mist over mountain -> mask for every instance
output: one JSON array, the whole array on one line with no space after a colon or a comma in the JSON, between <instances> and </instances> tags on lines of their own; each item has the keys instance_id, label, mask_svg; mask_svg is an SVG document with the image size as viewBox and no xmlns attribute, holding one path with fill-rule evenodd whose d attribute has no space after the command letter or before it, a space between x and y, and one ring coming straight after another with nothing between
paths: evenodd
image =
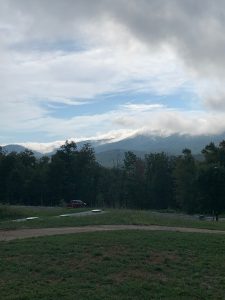
<instances>
[{"instance_id":1,"label":"mist over mountain","mask_svg":"<svg viewBox=\"0 0 225 300\"><path fill-rule=\"evenodd\" d=\"M95 149L96 153L96 158L99 163L105 166L110 167L122 165L124 157L124 152L129 151L133 151L139 158L144 158L145 154L150 153L165 152L170 155L180 155L183 149L187 148L191 149L192 153L197 159L201 159L201 152L204 147L211 142L218 144L225 138L224 134L220 135L212 136L201 136L179 135L173 135L166 137L159 137L139 135L134 137L125 139L117 142L111 143L107 143L98 145Z\"/></svg>"},{"instance_id":2,"label":"mist over mountain","mask_svg":"<svg viewBox=\"0 0 225 300\"><path fill-rule=\"evenodd\" d=\"M193 154L199 154L204 147L211 142L217 144L225 138L225 134L218 135L212 136L195 136L175 134L167 137L152 136L144 135L139 135L129 138L124 139L117 142L101 144L95 147L96 154L97 153L105 151L114 150L118 149L126 151L130 150L131 151L154 152L165 152L172 155L177 155L181 154L183 149L187 148L191 149Z\"/></svg>"},{"instance_id":3,"label":"mist over mountain","mask_svg":"<svg viewBox=\"0 0 225 300\"><path fill-rule=\"evenodd\" d=\"M96 158L99 163L105 166L109 167L118 166L122 164L124 157L124 152L129 151L133 151L138 157L143 158L148 153L165 152L170 155L180 155L183 149L187 148L191 149L193 155L199 155L204 147L211 142L218 144L225 138L225 134L217 135L199 136L181 135L176 134L166 137L153 136L147 135L138 135L131 137L115 142L109 142L106 140L87 140L76 143L79 150L85 143L89 143L94 149L96 154ZM9 145L3 146L3 150L9 153L14 151L18 153L23 151L28 148L17 144L13 145ZM37 158L39 158L44 155L51 156L56 152L58 148L55 148L55 150L51 152L45 154L37 151L32 150Z\"/></svg>"}]
</instances>

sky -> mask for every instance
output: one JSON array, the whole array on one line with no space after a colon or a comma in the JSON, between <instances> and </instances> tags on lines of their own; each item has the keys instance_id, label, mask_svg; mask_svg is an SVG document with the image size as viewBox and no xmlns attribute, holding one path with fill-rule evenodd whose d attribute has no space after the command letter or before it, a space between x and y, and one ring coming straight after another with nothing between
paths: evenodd
<instances>
[{"instance_id":1,"label":"sky","mask_svg":"<svg viewBox=\"0 0 225 300\"><path fill-rule=\"evenodd\" d=\"M16 143L28 146L35 150L50 150L53 145L61 145L66 139L78 141L88 139L106 139L114 141L138 134L165 136L173 134L208 135L225 133L225 33L225 1L197 0L42 0L0 0L0 145Z\"/></svg>"}]
</instances>

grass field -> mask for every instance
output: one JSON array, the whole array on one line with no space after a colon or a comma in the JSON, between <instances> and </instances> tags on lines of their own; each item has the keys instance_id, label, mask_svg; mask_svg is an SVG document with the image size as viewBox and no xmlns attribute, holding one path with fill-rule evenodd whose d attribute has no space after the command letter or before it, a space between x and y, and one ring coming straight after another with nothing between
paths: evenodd
<instances>
[{"instance_id":1,"label":"grass field","mask_svg":"<svg viewBox=\"0 0 225 300\"><path fill-rule=\"evenodd\" d=\"M122 224L141 225L158 225L171 226L188 227L203 228L225 230L225 221L216 222L199 220L191 216L173 213L165 213L142 210L122 210L110 209L105 211L107 213L75 217L55 217L61 214L79 212L87 210L88 209L82 209L52 208L48 208L14 207L0 206L0 229L36 228L45 227L79 226L92 225ZM31 216L37 216L41 219L23 222L14 222L13 219L25 217L29 217Z\"/></svg>"},{"instance_id":2,"label":"grass field","mask_svg":"<svg viewBox=\"0 0 225 300\"><path fill-rule=\"evenodd\" d=\"M64 213L68 213L71 209L61 207L57 207L31 206L16 206L10 205L12 206L6 205L0 205L0 221L12 220L15 219L33 216L48 217L59 215ZM81 212L79 211L83 211L86 209L76 209L76 211Z\"/></svg>"},{"instance_id":3,"label":"grass field","mask_svg":"<svg viewBox=\"0 0 225 300\"><path fill-rule=\"evenodd\" d=\"M74 300L141 299L195 299L224 299L225 273L225 236L195 233L159 232L148 232L140 231L124 231L87 233L36 238L6 242L0 242L0 299L9 300L36 300L40 299L49 300ZM77 226L111 224L160 225L218 229L225 230L225 222L201 221L190 216L173 213L165 213L148 211L126 210L108 210L103 214L72 217L56 217L60 214L85 211L86 209L71 210L66 208L20 207L0 206L0 229L10 229L48 227ZM37 216L41 219L16 223L12 219L30 217Z\"/></svg>"},{"instance_id":4,"label":"grass field","mask_svg":"<svg viewBox=\"0 0 225 300\"><path fill-rule=\"evenodd\" d=\"M2 242L0 249L0 298L6 300L35 300L39 299L46 300L83 299L88 300L129 299L192 299L224 299L225 273L225 237L205 234L200 234L165 232L119 231L121 232L110 232L88 233L72 235L46 237L9 242Z\"/></svg>"}]
</instances>

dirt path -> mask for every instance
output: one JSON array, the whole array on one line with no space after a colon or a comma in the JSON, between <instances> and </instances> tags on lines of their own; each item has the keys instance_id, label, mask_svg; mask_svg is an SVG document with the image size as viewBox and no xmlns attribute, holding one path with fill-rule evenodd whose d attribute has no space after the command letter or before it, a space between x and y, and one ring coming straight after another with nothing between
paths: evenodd
<instances>
[{"instance_id":1,"label":"dirt path","mask_svg":"<svg viewBox=\"0 0 225 300\"><path fill-rule=\"evenodd\" d=\"M125 230L135 230L158 231L164 231L181 232L196 233L225 234L225 231L216 230L202 229L193 228L177 227L160 226L154 225L147 226L135 225L99 225L97 226L71 227L51 228L28 229L12 230L0 230L0 241L8 241L18 239L23 239L33 237L47 236L54 235L58 235L75 233L92 232L104 231Z\"/></svg>"}]
</instances>

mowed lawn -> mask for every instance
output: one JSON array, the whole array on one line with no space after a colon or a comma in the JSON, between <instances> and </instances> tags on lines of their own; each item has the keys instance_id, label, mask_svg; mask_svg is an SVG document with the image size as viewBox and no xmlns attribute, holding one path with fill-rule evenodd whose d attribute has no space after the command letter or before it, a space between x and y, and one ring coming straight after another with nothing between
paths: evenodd
<instances>
[{"instance_id":1,"label":"mowed lawn","mask_svg":"<svg viewBox=\"0 0 225 300\"><path fill-rule=\"evenodd\" d=\"M9 300L15 299L26 300L44 299L48 300L73 299L97 300L118 299L205 299L224 299L225 275L225 237L220 235L191 233L159 232L131 231L119 231L115 232L103 232L56 236L20 240L0 243L0 299Z\"/></svg>"},{"instance_id":2,"label":"mowed lawn","mask_svg":"<svg viewBox=\"0 0 225 300\"><path fill-rule=\"evenodd\" d=\"M123 224L132 225L161 225L166 226L189 227L225 230L225 219L216 222L205 220L199 220L197 216L192 216L176 213L169 213L146 210L113 209L106 209L104 213L100 214L96 213L91 215L67 217L59 217L60 214L80 213L81 212L91 210L91 208L77 209L69 209L57 207L53 207L49 208L45 207L30 207L8 206L0 206L0 230L4 229L37 228L60 227L87 226L85 225L119 225ZM12 221L15 219L20 218L24 218L26 217L39 217L39 219L19 222Z\"/></svg>"}]
</instances>

